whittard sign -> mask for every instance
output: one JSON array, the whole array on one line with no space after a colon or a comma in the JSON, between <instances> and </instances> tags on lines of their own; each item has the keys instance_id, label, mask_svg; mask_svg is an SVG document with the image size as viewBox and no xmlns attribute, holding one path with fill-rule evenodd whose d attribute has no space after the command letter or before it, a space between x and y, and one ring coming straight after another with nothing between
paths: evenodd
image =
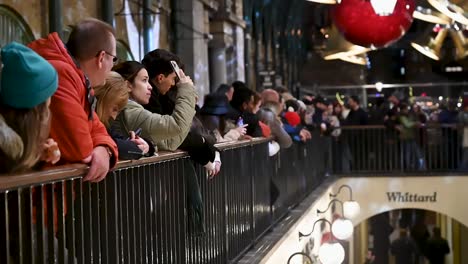
<instances>
[{"instance_id":1,"label":"whittard sign","mask_svg":"<svg viewBox=\"0 0 468 264\"><path fill-rule=\"evenodd\" d=\"M437 202L437 192L432 193L434 194L428 195L423 195L415 193L405 192L387 192L387 197L389 202L402 202L406 203L411 202L424 202L433 203Z\"/></svg>"}]
</instances>

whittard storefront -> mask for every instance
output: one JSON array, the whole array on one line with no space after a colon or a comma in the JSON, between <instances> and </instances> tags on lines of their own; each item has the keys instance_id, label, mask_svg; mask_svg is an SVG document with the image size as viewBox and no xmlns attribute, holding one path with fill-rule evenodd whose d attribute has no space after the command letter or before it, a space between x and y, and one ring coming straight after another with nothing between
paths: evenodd
<instances>
[{"instance_id":1,"label":"whittard storefront","mask_svg":"<svg viewBox=\"0 0 468 264\"><path fill-rule=\"evenodd\" d=\"M332 183L311 205L302 217L276 245L264 259L261 263L285 263L292 252L306 252L311 255L316 255L324 233L329 232L328 228L316 228L311 236L306 239L298 239L298 232L308 233L317 219L325 217L332 222L334 213L340 213L341 209L338 204L324 215L317 216L317 210L324 210L333 198L329 194L336 193L339 187L346 184L350 186L353 192L353 199L359 202L361 209L359 215L352 220L354 227L353 237L346 244L346 263L364 263L368 250L373 248L378 242L372 231L372 222L384 214L390 227L388 237L390 243L399 237L399 230L404 229L410 231L415 219L422 215L422 219L430 235L433 227L440 227L442 236L448 240L451 251L446 257L445 263L461 264L468 263L468 201L468 177L460 176L449 176L445 177L365 177L341 178ZM343 189L337 198L342 201L350 199L348 190ZM394 259L389 251L389 263L394 263ZM409 214L410 222L403 225Z\"/></svg>"}]
</instances>

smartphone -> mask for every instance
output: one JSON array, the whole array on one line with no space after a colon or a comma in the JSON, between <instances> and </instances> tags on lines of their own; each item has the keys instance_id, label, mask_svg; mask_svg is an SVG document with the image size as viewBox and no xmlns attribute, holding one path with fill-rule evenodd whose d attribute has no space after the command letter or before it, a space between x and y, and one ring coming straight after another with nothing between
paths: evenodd
<instances>
[{"instance_id":1,"label":"smartphone","mask_svg":"<svg viewBox=\"0 0 468 264\"><path fill-rule=\"evenodd\" d=\"M243 118L241 117L240 116L237 122L237 126L240 127L244 125Z\"/></svg>"},{"instance_id":2,"label":"smartphone","mask_svg":"<svg viewBox=\"0 0 468 264\"><path fill-rule=\"evenodd\" d=\"M138 128L135 132L135 136L139 136L141 134L142 130L142 128ZM130 140L130 137L128 137L127 140Z\"/></svg>"},{"instance_id":3,"label":"smartphone","mask_svg":"<svg viewBox=\"0 0 468 264\"><path fill-rule=\"evenodd\" d=\"M180 69L176 61L172 60L170 62L171 66L175 73L177 77L176 82L179 82L181 78L180 77Z\"/></svg>"},{"instance_id":4,"label":"smartphone","mask_svg":"<svg viewBox=\"0 0 468 264\"><path fill-rule=\"evenodd\" d=\"M138 128L135 132L136 137L137 136L141 136L140 135L142 131L142 128Z\"/></svg>"}]
</instances>

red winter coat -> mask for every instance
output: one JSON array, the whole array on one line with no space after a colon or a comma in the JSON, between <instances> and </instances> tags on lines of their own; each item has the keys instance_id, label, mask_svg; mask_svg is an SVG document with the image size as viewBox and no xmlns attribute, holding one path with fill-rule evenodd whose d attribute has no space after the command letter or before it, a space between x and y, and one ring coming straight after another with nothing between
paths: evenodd
<instances>
[{"instance_id":1,"label":"red winter coat","mask_svg":"<svg viewBox=\"0 0 468 264\"><path fill-rule=\"evenodd\" d=\"M50 108L52 114L51 121L51 129L50 136L57 142L61 152L61 157L60 164L69 163L78 163L91 154L94 148L101 145L109 147L113 153L113 158L110 167L114 167L117 160L118 151L115 143L111 137L109 136L105 127L99 119L96 113L93 113L94 119L89 121L90 105L87 99L87 89L85 83L85 76L83 71L77 67L57 33L51 33L45 38L37 40L29 44L29 47L50 62L58 72L59 80L59 86L56 92L52 97Z\"/></svg>"}]
</instances>

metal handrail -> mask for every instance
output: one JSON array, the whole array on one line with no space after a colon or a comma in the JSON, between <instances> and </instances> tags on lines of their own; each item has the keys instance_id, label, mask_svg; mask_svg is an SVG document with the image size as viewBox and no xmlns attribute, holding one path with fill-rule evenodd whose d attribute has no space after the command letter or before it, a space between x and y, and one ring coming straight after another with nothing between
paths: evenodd
<instances>
[{"instance_id":1,"label":"metal handrail","mask_svg":"<svg viewBox=\"0 0 468 264\"><path fill-rule=\"evenodd\" d=\"M48 167L39 171L34 171L20 174L6 175L0 175L0 191L30 185L34 185L47 182L51 182L69 179L80 178L84 176L89 168L86 164L70 164L53 167ZM113 170L115 170L155 163L188 157L188 153L184 151L178 150L173 152L165 151L158 152L158 156L148 157L136 160L119 161ZM251 140L245 140L234 142L228 142L214 145L221 150L237 148L264 143L270 139L264 138L255 138Z\"/></svg>"}]
</instances>

